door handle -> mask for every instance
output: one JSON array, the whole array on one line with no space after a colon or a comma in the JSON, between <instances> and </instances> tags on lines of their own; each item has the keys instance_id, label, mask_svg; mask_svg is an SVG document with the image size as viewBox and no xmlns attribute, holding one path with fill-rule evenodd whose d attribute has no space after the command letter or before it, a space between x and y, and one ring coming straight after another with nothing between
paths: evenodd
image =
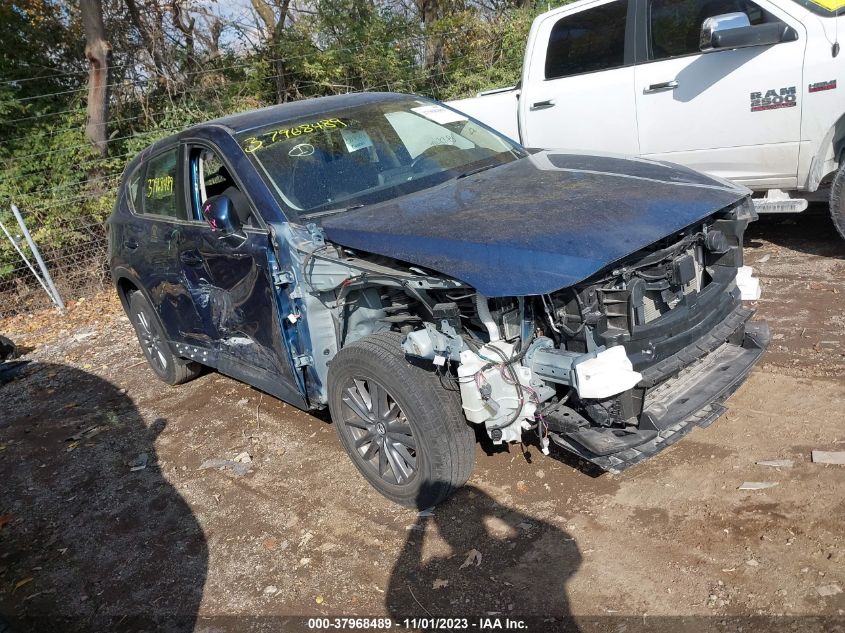
<instances>
[{"instance_id":1,"label":"door handle","mask_svg":"<svg viewBox=\"0 0 845 633\"><path fill-rule=\"evenodd\" d=\"M675 90L679 86L679 82L676 80L669 81L658 83L653 84L644 89L644 94L648 94L666 91Z\"/></svg>"},{"instance_id":2,"label":"door handle","mask_svg":"<svg viewBox=\"0 0 845 633\"><path fill-rule=\"evenodd\" d=\"M180 254L180 260L185 264L189 266L201 266L203 263L203 259L198 253L187 251Z\"/></svg>"},{"instance_id":3,"label":"door handle","mask_svg":"<svg viewBox=\"0 0 845 633\"><path fill-rule=\"evenodd\" d=\"M555 102L554 99L548 99L542 101L536 102L531 105L530 110L540 110L550 108L555 106Z\"/></svg>"},{"instance_id":4,"label":"door handle","mask_svg":"<svg viewBox=\"0 0 845 633\"><path fill-rule=\"evenodd\" d=\"M133 251L139 248L140 244L135 238L129 238L124 241L124 246L128 249Z\"/></svg>"}]
</instances>

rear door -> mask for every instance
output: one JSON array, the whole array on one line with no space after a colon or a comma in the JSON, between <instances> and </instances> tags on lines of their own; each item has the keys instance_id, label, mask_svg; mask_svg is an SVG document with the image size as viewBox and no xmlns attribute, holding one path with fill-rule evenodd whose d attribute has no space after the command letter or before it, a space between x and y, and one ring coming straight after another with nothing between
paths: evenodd
<instances>
[{"instance_id":1,"label":"rear door","mask_svg":"<svg viewBox=\"0 0 845 633\"><path fill-rule=\"evenodd\" d=\"M208 347L209 341L195 310L194 304L184 285L178 253L181 231L188 219L184 198L180 194L183 180L179 146L175 145L148 158L139 175L136 211L139 217L126 227L123 237L123 249L131 254L132 265L158 313L170 341Z\"/></svg>"},{"instance_id":2,"label":"rear door","mask_svg":"<svg viewBox=\"0 0 845 633\"><path fill-rule=\"evenodd\" d=\"M641 152L643 156L676 162L754 187L794 187L796 183L800 132L802 71L805 37L802 24L765 0L642 0L638 32L643 62L636 67L635 88ZM698 50L701 25L706 18L732 12L746 12L752 25L775 21L785 22L799 33L799 40L771 45L702 53Z\"/></svg>"},{"instance_id":3,"label":"rear door","mask_svg":"<svg viewBox=\"0 0 845 633\"><path fill-rule=\"evenodd\" d=\"M526 54L526 64L519 107L519 120L522 143L528 147L559 148L631 154L639 152L634 94L633 17L634 0L599 0L574 8L565 7L550 13L533 25L529 41L531 48Z\"/></svg>"}]
</instances>

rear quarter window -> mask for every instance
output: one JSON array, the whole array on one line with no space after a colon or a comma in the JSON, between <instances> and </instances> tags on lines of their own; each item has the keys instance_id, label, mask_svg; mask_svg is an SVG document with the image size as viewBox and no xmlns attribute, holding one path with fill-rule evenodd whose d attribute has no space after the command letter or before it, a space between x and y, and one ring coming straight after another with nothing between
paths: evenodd
<instances>
[{"instance_id":1,"label":"rear quarter window","mask_svg":"<svg viewBox=\"0 0 845 633\"><path fill-rule=\"evenodd\" d=\"M154 157L147 162L145 177L142 184L143 193L143 214L167 217L182 220L186 219L183 197L179 195L180 188L178 164L179 153L177 148L173 148Z\"/></svg>"},{"instance_id":2,"label":"rear quarter window","mask_svg":"<svg viewBox=\"0 0 845 633\"><path fill-rule=\"evenodd\" d=\"M143 174L143 170L142 167L137 167L127 180L126 193L130 208L134 212L141 212L141 198L140 198L142 190L141 182Z\"/></svg>"}]
</instances>

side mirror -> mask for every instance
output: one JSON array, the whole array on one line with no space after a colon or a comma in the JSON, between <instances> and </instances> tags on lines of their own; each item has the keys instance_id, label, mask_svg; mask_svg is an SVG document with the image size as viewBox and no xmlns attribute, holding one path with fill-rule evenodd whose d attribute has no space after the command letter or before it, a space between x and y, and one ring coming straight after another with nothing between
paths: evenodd
<instances>
[{"instance_id":1,"label":"side mirror","mask_svg":"<svg viewBox=\"0 0 845 633\"><path fill-rule=\"evenodd\" d=\"M219 195L208 198L202 205L202 213L205 220L214 231L219 232L224 236L232 235L240 231L242 227L239 217L235 210L234 204L228 196L224 195Z\"/></svg>"},{"instance_id":2,"label":"side mirror","mask_svg":"<svg viewBox=\"0 0 845 633\"><path fill-rule=\"evenodd\" d=\"M700 36L700 50L705 53L714 51L775 44L788 41L793 41L798 38L798 34L793 28L782 22L772 22L752 26L747 15L741 12L736 12L715 16L705 19L702 25Z\"/></svg>"}]
</instances>

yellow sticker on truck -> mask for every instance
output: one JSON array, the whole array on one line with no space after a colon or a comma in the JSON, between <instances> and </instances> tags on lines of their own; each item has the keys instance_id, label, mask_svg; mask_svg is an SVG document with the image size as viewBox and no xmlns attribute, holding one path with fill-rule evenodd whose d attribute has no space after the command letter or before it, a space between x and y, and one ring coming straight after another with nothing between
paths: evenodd
<instances>
[{"instance_id":1,"label":"yellow sticker on truck","mask_svg":"<svg viewBox=\"0 0 845 633\"><path fill-rule=\"evenodd\" d=\"M824 8L832 12L845 8L845 0L810 0L815 4Z\"/></svg>"}]
</instances>

